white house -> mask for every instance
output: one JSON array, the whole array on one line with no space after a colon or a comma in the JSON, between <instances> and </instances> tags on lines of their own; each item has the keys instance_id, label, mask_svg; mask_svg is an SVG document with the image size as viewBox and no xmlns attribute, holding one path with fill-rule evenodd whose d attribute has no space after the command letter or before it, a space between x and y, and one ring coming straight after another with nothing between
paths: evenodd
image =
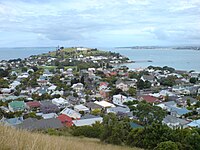
<instances>
[{"instance_id":1,"label":"white house","mask_svg":"<svg viewBox=\"0 0 200 150\"><path fill-rule=\"evenodd\" d=\"M80 112L89 113L90 112L89 108L88 108L85 106L81 104L79 105L75 105L74 108L75 111Z\"/></svg>"},{"instance_id":2,"label":"white house","mask_svg":"<svg viewBox=\"0 0 200 150\"><path fill-rule=\"evenodd\" d=\"M58 86L53 85L49 87L48 90L51 91L55 91L57 87Z\"/></svg>"},{"instance_id":3,"label":"white house","mask_svg":"<svg viewBox=\"0 0 200 150\"><path fill-rule=\"evenodd\" d=\"M85 125L91 126L91 125L96 123L97 122L103 123L101 122L103 122L103 118L101 117L96 117L96 118L82 119L78 120L74 120L72 121L75 126L87 126Z\"/></svg>"},{"instance_id":4,"label":"white house","mask_svg":"<svg viewBox=\"0 0 200 150\"><path fill-rule=\"evenodd\" d=\"M45 119L55 118L59 116L55 113L49 113L47 114L42 114L42 118Z\"/></svg>"},{"instance_id":5,"label":"white house","mask_svg":"<svg viewBox=\"0 0 200 150\"><path fill-rule=\"evenodd\" d=\"M64 114L70 117L71 118L76 119L80 119L81 118L81 114L71 109L67 108L63 109L61 112L61 114Z\"/></svg>"},{"instance_id":6,"label":"white house","mask_svg":"<svg viewBox=\"0 0 200 150\"><path fill-rule=\"evenodd\" d=\"M104 108L117 107L113 104L108 102L103 100L104 101L95 101L94 103L99 105Z\"/></svg>"},{"instance_id":7,"label":"white house","mask_svg":"<svg viewBox=\"0 0 200 150\"><path fill-rule=\"evenodd\" d=\"M19 81L13 81L10 85L11 90L12 89L15 89L17 86L21 84Z\"/></svg>"},{"instance_id":8,"label":"white house","mask_svg":"<svg viewBox=\"0 0 200 150\"><path fill-rule=\"evenodd\" d=\"M64 107L68 105L69 104L68 100L65 99L61 97L60 98L56 98L52 99L52 103L60 107Z\"/></svg>"},{"instance_id":9,"label":"white house","mask_svg":"<svg viewBox=\"0 0 200 150\"><path fill-rule=\"evenodd\" d=\"M120 94L116 95L114 95L113 98L113 103L120 106L123 106L123 103L131 100L127 100L129 99L125 96Z\"/></svg>"},{"instance_id":10,"label":"white house","mask_svg":"<svg viewBox=\"0 0 200 150\"><path fill-rule=\"evenodd\" d=\"M82 91L84 88L83 84L81 83L76 83L78 84L73 84L72 87L76 92Z\"/></svg>"}]
</instances>

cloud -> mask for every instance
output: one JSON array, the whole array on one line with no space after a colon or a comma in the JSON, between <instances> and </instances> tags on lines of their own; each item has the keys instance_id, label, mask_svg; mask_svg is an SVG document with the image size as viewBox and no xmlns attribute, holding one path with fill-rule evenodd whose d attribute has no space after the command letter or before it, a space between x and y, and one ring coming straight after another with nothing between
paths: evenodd
<instances>
[{"instance_id":1,"label":"cloud","mask_svg":"<svg viewBox=\"0 0 200 150\"><path fill-rule=\"evenodd\" d=\"M41 40L46 45L64 43L71 45L75 44L82 45L80 44L91 46L89 45L103 46L101 44L111 45L106 41L109 41L114 46L119 44L121 39L126 39L120 44L131 45L133 42L142 45L147 45L146 41L150 41L157 45L162 44L177 44L187 42L188 40L193 41L190 43L199 43L200 37L200 32L198 28L200 24L200 0L178 0L175 2L171 0L162 1L158 0L108 0L57 0L59 1L49 0L0 0L0 33L3 32L7 39L16 44L20 37L21 41L28 39L32 39L34 44ZM4 46L6 43L2 36L0 38L0 46ZM25 35L25 37L15 35L16 30L18 34ZM23 42L19 43L23 45Z\"/></svg>"}]
</instances>

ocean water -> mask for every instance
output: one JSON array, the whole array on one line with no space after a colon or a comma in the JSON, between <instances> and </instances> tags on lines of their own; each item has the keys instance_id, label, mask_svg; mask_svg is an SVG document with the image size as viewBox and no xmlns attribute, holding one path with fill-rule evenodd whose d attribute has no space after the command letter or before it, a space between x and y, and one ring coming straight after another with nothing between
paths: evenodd
<instances>
[{"instance_id":1,"label":"ocean water","mask_svg":"<svg viewBox=\"0 0 200 150\"><path fill-rule=\"evenodd\" d=\"M116 49L111 49L111 51L118 52L123 55L129 57L130 60L136 61L136 63L125 64L128 66L128 67L133 69L138 68L142 68L150 66L150 65L155 66L162 66L160 67L167 66L172 67L179 70L185 70L189 71L191 70L200 71L200 51L194 50L190 50L184 49L180 50L170 49L132 49L122 48L118 48ZM151 60L153 62L147 62L147 60Z\"/></svg>"},{"instance_id":2,"label":"ocean water","mask_svg":"<svg viewBox=\"0 0 200 150\"><path fill-rule=\"evenodd\" d=\"M15 48L0 48L0 60L4 60L15 59L20 58L22 59L28 57L32 55L42 54L43 53L47 53L47 52L56 50L56 48L54 47L19 47Z\"/></svg>"},{"instance_id":3,"label":"ocean water","mask_svg":"<svg viewBox=\"0 0 200 150\"><path fill-rule=\"evenodd\" d=\"M189 71L191 70L200 71L200 51L183 49L185 50L164 49L137 49L117 48L99 48L103 50L117 52L125 56L129 57L130 60L136 61L136 63L125 64L130 68L133 69L138 68L142 68L147 67L151 65L155 66L159 66L163 67L164 66L168 66L181 70L185 70ZM20 58L25 58L30 56L33 55L45 53L56 50L56 48L54 47L30 47L26 48L22 47L23 48L0 48L0 60L6 60ZM147 62L147 60L151 60L153 62Z\"/></svg>"}]
</instances>

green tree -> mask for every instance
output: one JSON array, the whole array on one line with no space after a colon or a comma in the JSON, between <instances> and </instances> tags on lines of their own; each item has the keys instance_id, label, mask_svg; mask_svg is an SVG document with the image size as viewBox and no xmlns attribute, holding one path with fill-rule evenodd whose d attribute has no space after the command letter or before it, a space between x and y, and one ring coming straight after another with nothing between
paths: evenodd
<instances>
[{"instance_id":1,"label":"green tree","mask_svg":"<svg viewBox=\"0 0 200 150\"><path fill-rule=\"evenodd\" d=\"M190 78L189 82L190 80L190 83L195 84L197 82L197 78L191 77L193 78Z\"/></svg>"},{"instance_id":2,"label":"green tree","mask_svg":"<svg viewBox=\"0 0 200 150\"><path fill-rule=\"evenodd\" d=\"M165 116L166 114L166 112L161 108L157 106L154 106L148 103L144 102L140 102L136 107L134 111L133 109L133 114L136 115L141 122L146 125L149 124L150 124L156 121L161 122Z\"/></svg>"},{"instance_id":3,"label":"green tree","mask_svg":"<svg viewBox=\"0 0 200 150\"><path fill-rule=\"evenodd\" d=\"M165 141L167 142L163 142L159 143L157 147L153 149L156 150L179 150L179 149L176 143L171 141Z\"/></svg>"},{"instance_id":4,"label":"green tree","mask_svg":"<svg viewBox=\"0 0 200 150\"><path fill-rule=\"evenodd\" d=\"M101 141L103 141L109 143L120 145L126 142L127 138L128 135L131 130L130 124L130 120L128 118L120 119L114 114L111 113L105 116L104 115L103 122L103 128L101 136Z\"/></svg>"},{"instance_id":5,"label":"green tree","mask_svg":"<svg viewBox=\"0 0 200 150\"><path fill-rule=\"evenodd\" d=\"M0 78L0 88L8 88L9 83L8 82L8 81L2 78Z\"/></svg>"},{"instance_id":6,"label":"green tree","mask_svg":"<svg viewBox=\"0 0 200 150\"><path fill-rule=\"evenodd\" d=\"M191 102L189 98L187 100L187 106L190 107L191 106Z\"/></svg>"},{"instance_id":7,"label":"green tree","mask_svg":"<svg viewBox=\"0 0 200 150\"><path fill-rule=\"evenodd\" d=\"M128 93L132 96L136 96L136 89L134 87L130 87L128 91Z\"/></svg>"}]
</instances>

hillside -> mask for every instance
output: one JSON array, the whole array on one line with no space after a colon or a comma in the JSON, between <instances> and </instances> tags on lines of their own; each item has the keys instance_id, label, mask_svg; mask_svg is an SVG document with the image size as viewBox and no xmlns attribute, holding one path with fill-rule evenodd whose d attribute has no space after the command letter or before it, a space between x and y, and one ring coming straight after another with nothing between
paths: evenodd
<instances>
[{"instance_id":1,"label":"hillside","mask_svg":"<svg viewBox=\"0 0 200 150\"><path fill-rule=\"evenodd\" d=\"M82 138L72 137L65 137L51 136L43 134L37 133L31 133L27 131L22 131L11 128L10 127L0 126L0 149L3 150L30 150L140 150L137 148L132 148L117 146L112 145L108 144L104 144L100 143L97 139Z\"/></svg>"}]
</instances>

